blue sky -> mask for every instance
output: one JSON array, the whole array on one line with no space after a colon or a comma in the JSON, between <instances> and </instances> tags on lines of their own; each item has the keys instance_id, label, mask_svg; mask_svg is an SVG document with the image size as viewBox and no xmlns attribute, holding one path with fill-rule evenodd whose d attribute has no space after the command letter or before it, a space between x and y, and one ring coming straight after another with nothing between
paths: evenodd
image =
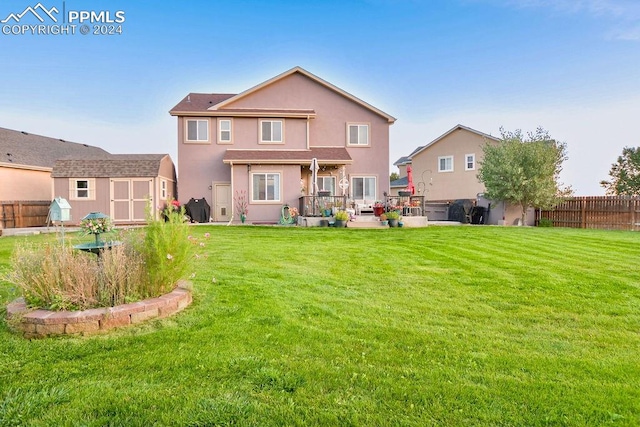
<instances>
[{"instance_id":1,"label":"blue sky","mask_svg":"<svg viewBox=\"0 0 640 427\"><path fill-rule=\"evenodd\" d=\"M634 125L640 118L640 0L388 0L311 2L297 1L213 1L152 2L41 0L43 7L79 11L125 11L121 35L62 35L0 34L0 51L5 59L0 70L0 126L100 146L113 153L168 153L177 161L176 122L167 112L188 92L237 93L298 65L399 119L391 128L391 162L432 140L459 123L498 136L499 129L531 131L541 125L557 139L567 143L569 156L561 179L580 195L604 194L597 182L608 177L609 168L625 146L640 146L640 138ZM38 0L3 1L0 5L0 20L38 4ZM22 23L37 23L33 17L24 16Z\"/></svg>"}]
</instances>

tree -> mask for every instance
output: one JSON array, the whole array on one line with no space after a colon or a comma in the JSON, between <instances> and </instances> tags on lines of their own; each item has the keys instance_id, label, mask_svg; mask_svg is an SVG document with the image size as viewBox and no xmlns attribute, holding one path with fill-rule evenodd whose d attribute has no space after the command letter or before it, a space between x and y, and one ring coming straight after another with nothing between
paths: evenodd
<instances>
[{"instance_id":1,"label":"tree","mask_svg":"<svg viewBox=\"0 0 640 427\"><path fill-rule=\"evenodd\" d=\"M567 159L566 150L566 145L551 138L547 130L538 127L534 133L528 133L525 137L520 130L509 132L501 128L501 141L497 143L487 142L483 148L484 155L479 168L478 178L485 186L485 197L490 199L503 201L522 206L522 223L526 224L526 212L529 206L547 209L551 208L563 197L569 196L573 192L569 187L562 188L559 179L563 161Z\"/></svg>"},{"instance_id":2,"label":"tree","mask_svg":"<svg viewBox=\"0 0 640 427\"><path fill-rule=\"evenodd\" d=\"M398 172L392 172L390 175L390 182L392 182L400 178Z\"/></svg>"},{"instance_id":3,"label":"tree","mask_svg":"<svg viewBox=\"0 0 640 427\"><path fill-rule=\"evenodd\" d=\"M606 193L610 195L621 195L636 196L640 195L640 147L633 148L631 147L624 147L622 155L617 158L617 163L612 164L609 174L611 178L610 181L601 180L600 185L606 189Z\"/></svg>"}]
</instances>

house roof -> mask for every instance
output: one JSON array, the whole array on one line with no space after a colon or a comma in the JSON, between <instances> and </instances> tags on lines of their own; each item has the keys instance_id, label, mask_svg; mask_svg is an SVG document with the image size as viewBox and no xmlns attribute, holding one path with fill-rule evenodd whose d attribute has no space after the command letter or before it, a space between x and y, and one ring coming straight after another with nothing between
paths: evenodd
<instances>
[{"instance_id":1,"label":"house roof","mask_svg":"<svg viewBox=\"0 0 640 427\"><path fill-rule=\"evenodd\" d=\"M26 132L0 128L0 163L4 166L12 166L17 167L31 166L41 168L52 168L56 160L63 158L68 158L74 156L97 157L105 157L110 155L108 152L98 147L78 143L70 142L60 139L31 134Z\"/></svg>"},{"instance_id":2,"label":"house roof","mask_svg":"<svg viewBox=\"0 0 640 427\"><path fill-rule=\"evenodd\" d=\"M266 150L250 150L228 149L225 153L223 160L224 163L245 164L253 163L260 164L305 164L310 163L313 158L317 158L320 164L350 164L352 159L345 147L315 147L308 150L286 150L282 149Z\"/></svg>"},{"instance_id":3,"label":"house roof","mask_svg":"<svg viewBox=\"0 0 640 427\"><path fill-rule=\"evenodd\" d=\"M446 132L429 143L415 150L409 156L410 158L425 150L430 147L434 145L443 139L450 134L459 129L474 133L488 139L495 141L500 141L500 139L485 133L476 130L459 124Z\"/></svg>"},{"instance_id":4,"label":"house roof","mask_svg":"<svg viewBox=\"0 0 640 427\"><path fill-rule=\"evenodd\" d=\"M79 158L63 159L56 161L52 173L52 177L57 178L76 178L80 177L87 178L101 178L105 177L109 178L128 177L155 177L159 175L161 161L169 154L120 154L116 155L111 155L105 158Z\"/></svg>"},{"instance_id":5,"label":"house roof","mask_svg":"<svg viewBox=\"0 0 640 427\"><path fill-rule=\"evenodd\" d=\"M315 115L315 111L311 109L290 110L284 109L252 109L224 108L229 104L260 90L295 73L301 74L384 118L392 125L396 120L394 117L382 111L349 93L307 71L300 67L295 67L287 71L249 89L237 95L219 94L189 94L170 111L170 115L184 115L188 113L195 115L255 115L306 116ZM193 102L197 98L197 103Z\"/></svg>"},{"instance_id":6,"label":"house roof","mask_svg":"<svg viewBox=\"0 0 640 427\"><path fill-rule=\"evenodd\" d=\"M404 177L398 179L390 182L390 188L395 188L399 187L404 188L408 186L408 176L404 176Z\"/></svg>"}]
</instances>

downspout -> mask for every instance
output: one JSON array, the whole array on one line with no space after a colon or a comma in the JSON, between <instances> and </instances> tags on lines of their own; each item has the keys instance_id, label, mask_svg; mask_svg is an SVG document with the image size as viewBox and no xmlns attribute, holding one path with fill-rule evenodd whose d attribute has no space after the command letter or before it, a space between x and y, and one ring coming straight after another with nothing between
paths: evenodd
<instances>
[{"instance_id":1,"label":"downspout","mask_svg":"<svg viewBox=\"0 0 640 427\"><path fill-rule=\"evenodd\" d=\"M232 196L233 194L234 183L233 179L234 175L233 161L230 161L231 175L230 186L230 190ZM234 209L235 211L235 203L233 203L233 196L232 199L231 214L230 219L226 226L228 226L232 225L233 217L234 219L235 214Z\"/></svg>"}]
</instances>

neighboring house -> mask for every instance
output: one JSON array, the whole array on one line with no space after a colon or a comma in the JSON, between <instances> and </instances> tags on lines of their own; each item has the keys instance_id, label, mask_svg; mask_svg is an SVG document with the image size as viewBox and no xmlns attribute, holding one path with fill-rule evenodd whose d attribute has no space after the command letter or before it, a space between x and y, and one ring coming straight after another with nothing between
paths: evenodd
<instances>
[{"instance_id":1,"label":"neighboring house","mask_svg":"<svg viewBox=\"0 0 640 427\"><path fill-rule=\"evenodd\" d=\"M298 206L300 196L311 194L314 188L310 166L312 159L317 158L319 165L317 184L319 190L328 190L333 195L341 195L340 178L346 178L348 195L354 202L379 199L389 190L389 126L395 122L395 118L299 67L296 67L239 94L210 94L190 93L171 110L170 114L177 117L179 186L180 201L184 203L190 199L204 197L211 206L213 221L227 221L239 217L234 210L234 196L245 190L249 200L248 221L278 221L283 205Z\"/></svg>"},{"instance_id":2,"label":"neighboring house","mask_svg":"<svg viewBox=\"0 0 640 427\"><path fill-rule=\"evenodd\" d=\"M110 216L114 223L127 224L145 222L148 207L151 207L156 214L171 199L176 197L176 175L174 163L168 154L121 154L104 156L99 158L74 158L55 161L52 174L54 181L54 196L66 198L72 207L72 222L77 223L90 212L101 212Z\"/></svg>"},{"instance_id":3,"label":"neighboring house","mask_svg":"<svg viewBox=\"0 0 640 427\"><path fill-rule=\"evenodd\" d=\"M489 212L484 219L485 223L496 224L500 223L515 224L520 217L520 208L516 206L511 206L502 202L490 201L482 197L486 187L477 179L479 164L483 157L483 146L488 143L498 143L500 139L465 126L459 124L426 145L419 147L408 156L401 158L395 163L404 174L399 180L393 182L391 186L393 190L401 190L400 184L407 185L406 166L410 164L412 168L413 180L417 195L424 195L427 203L452 202L459 200L469 200L479 206L487 208ZM527 215L532 221L535 216Z\"/></svg>"},{"instance_id":4,"label":"neighboring house","mask_svg":"<svg viewBox=\"0 0 640 427\"><path fill-rule=\"evenodd\" d=\"M52 192L53 184L51 173L54 164L57 159L73 156L90 156L97 157L110 155L106 151L100 148L32 134L8 129L0 128L0 203L12 201L51 201L54 197Z\"/></svg>"},{"instance_id":5,"label":"neighboring house","mask_svg":"<svg viewBox=\"0 0 640 427\"><path fill-rule=\"evenodd\" d=\"M407 167L411 165L412 161L411 159L413 155L425 146L418 146L412 153L407 156L403 156L395 162L394 161L394 166L398 167L399 171L399 179L395 180L390 183L390 195L397 196L399 191L406 189L408 185ZM415 179L414 184L415 186Z\"/></svg>"},{"instance_id":6,"label":"neighboring house","mask_svg":"<svg viewBox=\"0 0 640 427\"><path fill-rule=\"evenodd\" d=\"M410 155L410 159L413 172L413 179L417 194L424 195L427 201L451 201L459 199L476 199L479 193L484 192L484 185L477 179L478 163L482 158L484 145L488 142L498 142L500 139L462 125L457 125L431 142L416 150Z\"/></svg>"}]
</instances>

